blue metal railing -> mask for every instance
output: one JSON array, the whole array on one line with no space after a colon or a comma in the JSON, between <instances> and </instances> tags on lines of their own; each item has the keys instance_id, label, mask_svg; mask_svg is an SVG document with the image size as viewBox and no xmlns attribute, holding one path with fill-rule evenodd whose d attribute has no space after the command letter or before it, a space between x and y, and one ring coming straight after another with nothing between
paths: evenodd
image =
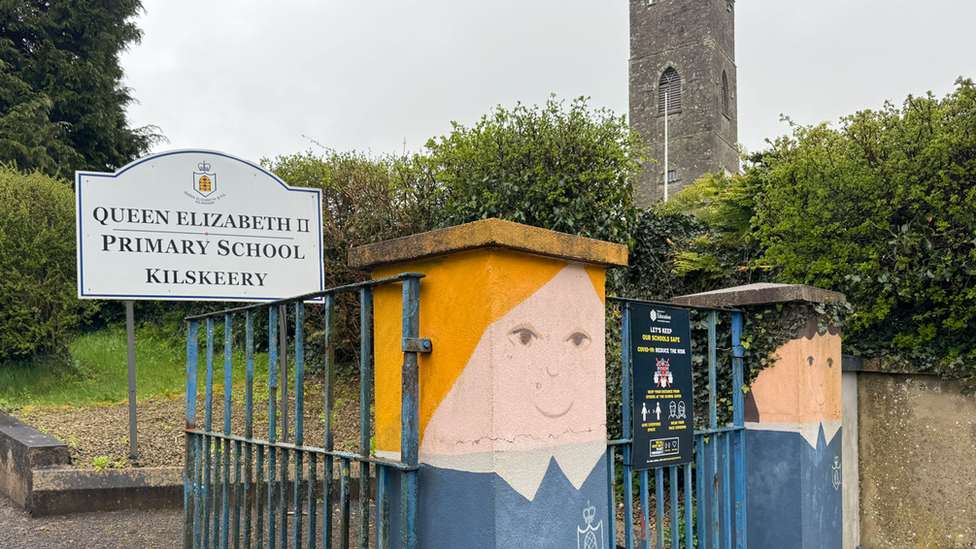
<instances>
[{"instance_id":1,"label":"blue metal railing","mask_svg":"<svg viewBox=\"0 0 976 549\"><path fill-rule=\"evenodd\" d=\"M351 466L354 461L359 465L358 547L388 548L394 532L390 532L390 476L400 475L400 548L418 548L417 528L419 423L418 357L419 350L408 342L425 342L419 339L419 282L423 274L406 273L399 276L359 283L278 301L187 318L186 457L184 475L184 549L244 547L349 548L352 520ZM402 458L397 462L370 456L373 361L372 295L376 285L399 283L403 286L403 384L401 444ZM335 355L334 351L336 294L358 294L360 306L360 432L358 453L335 450L332 420ZM325 380L324 435L321 446L307 444L305 422L305 301L324 297ZM254 437L255 343L255 318L266 310L268 317L268 439ZM245 345L244 433L232 430L234 350L233 337L235 315L245 315ZM279 374L287 374L289 366L279 350L287 307L294 307L294 422L288 422L288 383L281 387L283 408L278 406ZM224 345L223 430L213 430L215 320L224 320ZM203 429L198 424L198 342L200 323L205 322L206 336L204 415ZM293 426L293 442L279 439L279 432L285 433ZM337 459L339 464L338 502L333 478ZM375 497L370 497L370 473L376 476ZM375 525L370 521L371 509L375 512ZM371 545L371 525L376 544Z\"/></svg>"},{"instance_id":2,"label":"blue metal railing","mask_svg":"<svg viewBox=\"0 0 976 549\"><path fill-rule=\"evenodd\" d=\"M636 300L609 298L622 305L622 417L623 439L608 441L609 523L616 524L616 465L618 450L622 456L622 489L624 549L633 549L637 542L644 549L651 548L651 520L647 512L652 506L655 511L656 549L666 549L669 536L671 549L747 549L746 518L743 364L744 349L740 342L743 325L743 312L736 310L698 309L707 313L708 345L707 353L708 383L708 427L695 431L695 463L654 469L655 502L650 503L650 481L647 469L639 471L640 531L635 532L632 457L632 437L631 306ZM730 347L732 351L731 379L732 426L718 427L718 389L720 385L717 367L717 329L719 313L729 313L731 317ZM609 528L610 547L618 547L616 528ZM707 366L696 364L695 369Z\"/></svg>"}]
</instances>

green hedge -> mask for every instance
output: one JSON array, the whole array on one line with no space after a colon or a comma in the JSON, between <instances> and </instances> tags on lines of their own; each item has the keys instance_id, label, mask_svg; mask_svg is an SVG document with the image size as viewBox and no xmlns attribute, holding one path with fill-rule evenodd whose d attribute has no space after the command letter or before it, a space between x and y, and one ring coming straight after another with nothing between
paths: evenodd
<instances>
[{"instance_id":1,"label":"green hedge","mask_svg":"<svg viewBox=\"0 0 976 549\"><path fill-rule=\"evenodd\" d=\"M10 167L0 165L0 287L0 361L54 349L63 343L66 334L97 310L97 304L77 300L76 274L74 195L69 183L37 173L23 174Z\"/></svg>"}]
</instances>

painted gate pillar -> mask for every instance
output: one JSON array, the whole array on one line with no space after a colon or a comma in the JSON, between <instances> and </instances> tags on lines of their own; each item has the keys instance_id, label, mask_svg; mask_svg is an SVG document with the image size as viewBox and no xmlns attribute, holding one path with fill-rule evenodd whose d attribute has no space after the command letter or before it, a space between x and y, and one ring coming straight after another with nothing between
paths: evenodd
<instances>
[{"instance_id":1,"label":"painted gate pillar","mask_svg":"<svg viewBox=\"0 0 976 549\"><path fill-rule=\"evenodd\" d=\"M795 337L774 352L779 358L773 367L764 369L752 384L745 398L747 497L747 529L749 549L841 549L843 544L842 438L841 433L842 408L841 335L839 329L819 334L816 319L812 319ZM752 284L728 289L675 298L677 304L716 307L769 306L781 305L785 308L808 308L817 303L846 301L843 294L803 285L769 284Z\"/></svg>"},{"instance_id":2,"label":"painted gate pillar","mask_svg":"<svg viewBox=\"0 0 976 549\"><path fill-rule=\"evenodd\" d=\"M515 547L608 549L607 496L604 303L605 268L627 263L627 247L491 219L353 249L349 264L371 271L374 279L410 272L425 274L420 285L420 336L431 340L433 351L420 356L419 374L420 442L419 503L418 517L420 546L426 549ZM399 287L387 285L376 289L374 306L375 332L376 450L378 457L399 458L401 419L401 299Z\"/></svg>"}]
</instances>

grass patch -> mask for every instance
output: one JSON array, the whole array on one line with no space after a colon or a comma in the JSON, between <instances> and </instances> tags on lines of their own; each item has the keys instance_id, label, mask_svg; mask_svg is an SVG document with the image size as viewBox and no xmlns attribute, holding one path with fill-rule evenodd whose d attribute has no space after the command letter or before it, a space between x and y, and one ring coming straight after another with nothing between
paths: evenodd
<instances>
[{"instance_id":1,"label":"grass patch","mask_svg":"<svg viewBox=\"0 0 976 549\"><path fill-rule=\"evenodd\" d=\"M65 354L37 357L0 363L0 408L10 410L28 406L88 405L128 400L127 342L124 327L110 327L80 336L69 345L70 357ZM186 360L185 339L175 339L150 326L143 325L136 329L136 377L137 399L182 394L186 388ZM201 336L199 346L198 375L198 392L203 394L206 378L206 340ZM223 385L223 341L219 339L214 354L214 384ZM232 377L236 384L245 380L245 359L243 351L234 351ZM267 354L255 355L255 376L267 376Z\"/></svg>"}]
</instances>

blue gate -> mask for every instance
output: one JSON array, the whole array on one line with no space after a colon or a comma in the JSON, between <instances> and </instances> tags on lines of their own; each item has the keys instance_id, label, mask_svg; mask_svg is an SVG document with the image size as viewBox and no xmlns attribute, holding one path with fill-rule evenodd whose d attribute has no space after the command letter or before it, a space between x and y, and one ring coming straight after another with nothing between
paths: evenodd
<instances>
[{"instance_id":1,"label":"blue gate","mask_svg":"<svg viewBox=\"0 0 976 549\"><path fill-rule=\"evenodd\" d=\"M735 310L685 307L700 315L705 315L704 323L707 330L707 351L704 362L693 366L703 376L707 367L707 424L695 430L695 463L654 469L655 546L659 549L733 549L746 549L745 436L743 392L743 348L740 341L743 324L743 312ZM650 481L647 469L639 472L639 528L634 528L632 451L631 369L630 342L631 308L633 303L655 303L608 297L608 301L619 303L622 310L622 439L608 441L609 509L609 524L616 524L617 497L614 484L622 484L623 540L618 541L615 529L610 529L610 547L634 548L636 542L644 549L651 548ZM731 425L719 426L719 386L729 386L732 411ZM731 380L720 380L718 372L720 346L731 361ZM717 334L720 314L728 315L731 328L721 340ZM616 463L619 451L623 472L620 480L616 479ZM703 408L705 403L696 401L695 408Z\"/></svg>"},{"instance_id":2,"label":"blue gate","mask_svg":"<svg viewBox=\"0 0 976 549\"><path fill-rule=\"evenodd\" d=\"M419 274L407 273L398 276L345 286L275 302L188 317L187 362L184 548L293 547L349 547L353 518L358 519L358 547L389 547L391 536L398 535L400 548L417 548L417 480L419 435L418 353L430 351L429 341L419 338ZM370 451L370 418L373 359L372 297L375 286L396 283L403 286L403 375L401 444L404 451L399 462L373 458ZM358 452L336 451L333 438L334 328L337 294L358 294L360 310L360 432ZM313 442L306 440L305 301L324 297L325 399L323 410L324 438ZM267 386L268 406L267 439L255 437L255 334L258 316L267 315L268 366L266 379L259 380L258 387ZM243 428L234 426L232 409L242 406L233 390L234 352L234 319L244 316L245 391L243 397ZM215 401L214 369L215 323L223 320L223 429L214 429ZM202 429L198 422L198 331L204 322L206 337L204 415ZM390 476L400 475L400 532L390 532ZM286 308L294 307L293 362L283 360L287 347ZM359 466L358 515L351 508L351 471L354 461ZM289 370L294 375L293 394L287 384ZM375 475L375 495L371 498L370 473ZM338 461L338 495L333 475ZM375 501L373 508L375 524L371 524L371 499ZM279 377L283 404L278 405ZM292 420L287 419L294 398Z\"/></svg>"}]
</instances>

